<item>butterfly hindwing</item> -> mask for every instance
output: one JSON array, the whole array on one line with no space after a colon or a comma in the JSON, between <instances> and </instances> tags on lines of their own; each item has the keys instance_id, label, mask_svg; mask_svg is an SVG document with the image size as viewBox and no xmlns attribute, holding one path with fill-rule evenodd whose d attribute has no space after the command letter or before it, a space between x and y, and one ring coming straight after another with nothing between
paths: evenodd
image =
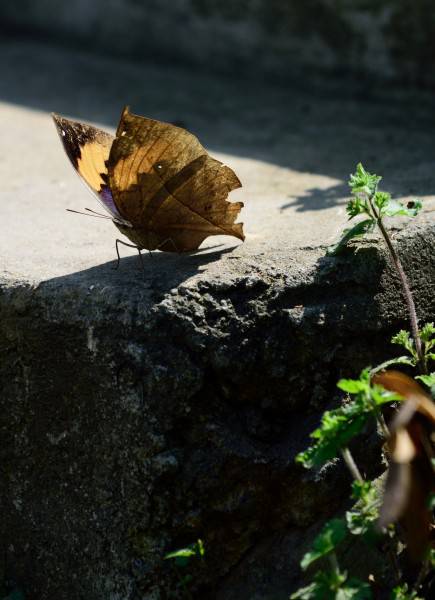
<instances>
[{"instance_id":1,"label":"butterfly hindwing","mask_svg":"<svg viewBox=\"0 0 435 600\"><path fill-rule=\"evenodd\" d=\"M210 156L194 135L179 127L130 114L125 108L120 121L116 137L111 147L108 163L108 182L115 202L121 213L132 225L135 232L135 244L142 238L142 247L156 247L157 241L163 244L162 249L184 251L196 249L208 235L232 235L244 240L242 224L234 222L244 204L227 202L228 193L242 185L232 170Z\"/></svg>"}]
</instances>

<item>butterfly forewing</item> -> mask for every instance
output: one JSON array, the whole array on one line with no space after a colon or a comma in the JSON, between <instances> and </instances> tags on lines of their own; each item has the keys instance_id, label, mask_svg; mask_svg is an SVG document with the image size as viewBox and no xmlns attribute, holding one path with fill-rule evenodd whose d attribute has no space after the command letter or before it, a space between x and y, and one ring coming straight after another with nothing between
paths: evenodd
<instances>
[{"instance_id":1,"label":"butterfly forewing","mask_svg":"<svg viewBox=\"0 0 435 600\"><path fill-rule=\"evenodd\" d=\"M107 179L107 168L106 163L109 157L111 145L115 138L104 131L89 125L67 119L63 117L53 114L53 118L59 135L66 153L76 171L112 216L116 218L121 217L115 204L110 190L106 183Z\"/></svg>"}]
</instances>

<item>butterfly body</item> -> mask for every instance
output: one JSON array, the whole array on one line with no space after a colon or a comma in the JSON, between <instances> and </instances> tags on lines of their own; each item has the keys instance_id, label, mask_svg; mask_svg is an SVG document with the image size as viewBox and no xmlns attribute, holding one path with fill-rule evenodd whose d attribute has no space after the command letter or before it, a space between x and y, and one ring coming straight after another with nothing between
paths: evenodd
<instances>
[{"instance_id":1,"label":"butterfly body","mask_svg":"<svg viewBox=\"0 0 435 600\"><path fill-rule=\"evenodd\" d=\"M235 222L244 203L227 201L229 192L241 186L239 179L231 169L209 156L196 137L180 127L131 114L128 109L124 109L115 137L101 130L54 115L53 117L65 150L74 167L105 207L117 228L139 249L185 252L196 250L205 238L211 235L232 235L244 241L243 225Z\"/></svg>"}]
</instances>

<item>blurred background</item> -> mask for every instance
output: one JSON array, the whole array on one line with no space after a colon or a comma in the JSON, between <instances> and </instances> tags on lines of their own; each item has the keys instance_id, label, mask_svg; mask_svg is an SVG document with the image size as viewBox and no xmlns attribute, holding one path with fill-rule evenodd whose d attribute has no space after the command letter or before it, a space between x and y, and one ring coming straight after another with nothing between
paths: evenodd
<instances>
[{"instance_id":1,"label":"blurred background","mask_svg":"<svg viewBox=\"0 0 435 600\"><path fill-rule=\"evenodd\" d=\"M435 83L434 61L435 55L435 4L429 0L156 0L2 0L0 8L2 30L4 34L36 37L106 55L126 57L140 63L151 61L156 63L173 62L197 66L214 73L223 72L234 76L273 77L287 80L307 68L361 77L377 75L420 85Z\"/></svg>"}]
</instances>

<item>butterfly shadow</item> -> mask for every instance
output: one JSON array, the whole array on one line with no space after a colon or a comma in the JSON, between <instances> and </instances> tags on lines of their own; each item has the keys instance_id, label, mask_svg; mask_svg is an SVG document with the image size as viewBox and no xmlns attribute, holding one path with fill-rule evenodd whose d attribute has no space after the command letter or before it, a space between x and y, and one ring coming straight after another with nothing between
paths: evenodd
<instances>
[{"instance_id":1,"label":"butterfly shadow","mask_svg":"<svg viewBox=\"0 0 435 600\"><path fill-rule=\"evenodd\" d=\"M152 296L151 300L157 302L169 291L176 289L190 278L206 270L207 266L219 260L227 254L231 254L238 244L231 246L223 245L209 246L196 252L180 254L156 251L152 253L142 252L142 262L137 254L120 258L119 265L117 259L69 274L53 278L44 283L48 287L59 288L59 286L84 288L91 293L96 288L114 291L119 290L128 290L135 294L147 291Z\"/></svg>"}]
</instances>

